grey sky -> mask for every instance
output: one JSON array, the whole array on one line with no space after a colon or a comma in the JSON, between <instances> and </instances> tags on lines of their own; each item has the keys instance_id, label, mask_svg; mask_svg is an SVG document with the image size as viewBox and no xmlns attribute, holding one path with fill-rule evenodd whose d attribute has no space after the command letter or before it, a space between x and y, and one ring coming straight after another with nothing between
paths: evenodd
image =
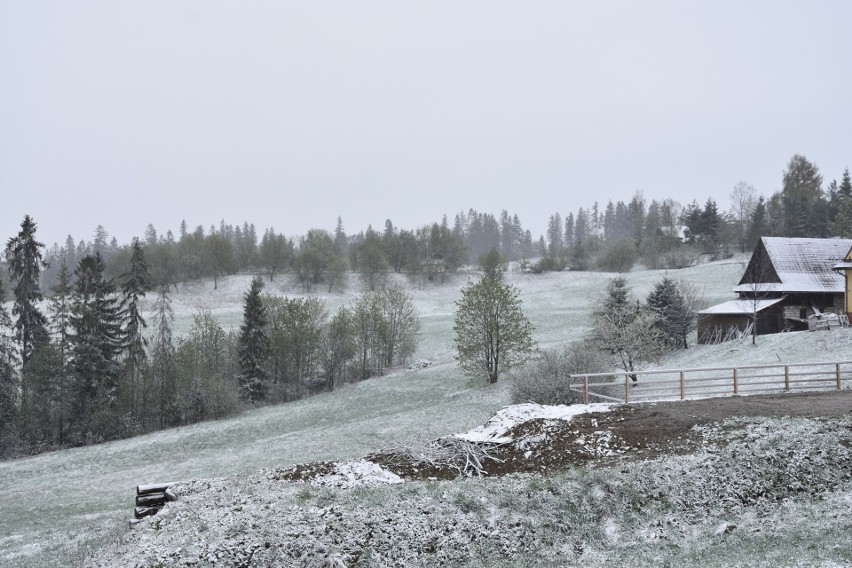
<instances>
[{"instance_id":1,"label":"grey sky","mask_svg":"<svg viewBox=\"0 0 852 568\"><path fill-rule=\"evenodd\" d=\"M176 229L183 218L191 225L249 221L293 236L313 227L332 229L339 213L349 233L392 219L397 226L415 227L469 208L517 213L535 236L544 231L548 215L643 192L647 199L673 197L684 203L713 196L725 209L732 186L745 180L767 196L780 187L782 170L795 152L816 163L828 182L852 162L852 2L535 2L366 2L76 1L0 0L0 238L12 236L25 212L34 215L43 241L63 241L66 235L89 239L98 223L124 243L152 222L159 230Z\"/></svg>"}]
</instances>

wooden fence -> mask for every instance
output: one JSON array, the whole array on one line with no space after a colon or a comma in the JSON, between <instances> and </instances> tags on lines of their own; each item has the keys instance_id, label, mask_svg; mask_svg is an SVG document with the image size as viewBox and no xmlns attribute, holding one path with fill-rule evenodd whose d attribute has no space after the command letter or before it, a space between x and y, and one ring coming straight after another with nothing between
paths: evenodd
<instances>
[{"instance_id":1,"label":"wooden fence","mask_svg":"<svg viewBox=\"0 0 852 568\"><path fill-rule=\"evenodd\" d=\"M782 364L655 370L627 372L623 371L587 374L572 374L569 387L572 391L582 393L585 405L592 401L622 402L698 398L745 394L839 390L852 387L852 361L835 361L831 362Z\"/></svg>"}]
</instances>

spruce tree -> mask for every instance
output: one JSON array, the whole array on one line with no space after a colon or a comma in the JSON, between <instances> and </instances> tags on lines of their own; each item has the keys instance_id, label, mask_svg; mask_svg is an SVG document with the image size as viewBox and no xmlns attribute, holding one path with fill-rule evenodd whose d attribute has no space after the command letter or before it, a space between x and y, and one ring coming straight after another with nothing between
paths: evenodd
<instances>
[{"instance_id":1,"label":"spruce tree","mask_svg":"<svg viewBox=\"0 0 852 568\"><path fill-rule=\"evenodd\" d=\"M57 442L62 447L66 442L65 437L71 410L71 401L74 395L73 378L70 365L71 345L71 298L73 290L71 283L71 275L64 261L60 266L57 278L57 283L51 288L52 294L49 300L49 308L51 315L51 325L54 336L54 344L61 363L61 372L57 384L58 407Z\"/></svg>"},{"instance_id":2,"label":"spruce tree","mask_svg":"<svg viewBox=\"0 0 852 568\"><path fill-rule=\"evenodd\" d=\"M79 434L87 438L92 435L97 440L116 435L114 416L118 382L118 357L122 349L122 332L120 324L120 307L116 298L114 285L104 278L104 261L100 254L83 258L75 271L76 282L71 311L71 326L74 332L71 343L72 353L72 367L76 381L76 394L74 414Z\"/></svg>"},{"instance_id":3,"label":"spruce tree","mask_svg":"<svg viewBox=\"0 0 852 568\"><path fill-rule=\"evenodd\" d=\"M797 154L792 157L783 176L783 187L781 193L781 202L783 207L782 222L783 235L790 237L820 237L825 235L827 218L825 214L825 200L822 190L822 178L817 167L803 156Z\"/></svg>"},{"instance_id":4,"label":"spruce tree","mask_svg":"<svg viewBox=\"0 0 852 568\"><path fill-rule=\"evenodd\" d=\"M47 265L43 262L41 249L46 246L35 239L36 224L28 214L21 223L21 230L17 236L9 239L6 248L6 255L10 275L15 284L13 289L14 301L12 313L17 317L15 324L15 337L20 346L21 363L25 368L34 351L48 343L47 318L38 310L37 303L44 299L39 284L40 270Z\"/></svg>"},{"instance_id":5,"label":"spruce tree","mask_svg":"<svg viewBox=\"0 0 852 568\"><path fill-rule=\"evenodd\" d=\"M852 177L850 177L850 173L848 168L846 168L843 173L842 179L838 191L839 195L845 198L852 199Z\"/></svg>"},{"instance_id":6,"label":"spruce tree","mask_svg":"<svg viewBox=\"0 0 852 568\"><path fill-rule=\"evenodd\" d=\"M14 434L16 430L18 384L17 379L17 370L18 363L17 348L12 338L13 325L10 317L4 306L5 296L2 279L0 279L0 455L7 455L14 442Z\"/></svg>"},{"instance_id":7,"label":"spruce tree","mask_svg":"<svg viewBox=\"0 0 852 568\"><path fill-rule=\"evenodd\" d=\"M242 399L251 402L260 402L265 400L268 388L268 373L265 367L270 351L270 342L267 330L267 319L261 296L263 281L256 277L252 282L250 289L245 295L244 314L244 320L240 329L238 353L240 367L239 386L240 395Z\"/></svg>"},{"instance_id":8,"label":"spruce tree","mask_svg":"<svg viewBox=\"0 0 852 568\"><path fill-rule=\"evenodd\" d=\"M686 338L682 331L686 309L684 299L676 282L667 276L657 283L646 299L648 307L656 316L655 325L660 332L660 338L669 348L674 349L686 348Z\"/></svg>"},{"instance_id":9,"label":"spruce tree","mask_svg":"<svg viewBox=\"0 0 852 568\"><path fill-rule=\"evenodd\" d=\"M752 214L747 232L746 245L748 250L753 249L762 236L766 236L767 226L767 208L763 196L760 196L757 201Z\"/></svg>"},{"instance_id":10,"label":"spruce tree","mask_svg":"<svg viewBox=\"0 0 852 568\"><path fill-rule=\"evenodd\" d=\"M152 323L154 332L151 354L151 362L152 392L145 393L150 403L145 405L149 408L153 407L158 421L159 427L164 428L169 422L169 410L173 406L175 393L174 375L175 353L172 336L172 326L174 319L174 314L168 293L169 289L168 283L161 286L153 307ZM143 415L143 427L146 427L145 421L148 415Z\"/></svg>"},{"instance_id":11,"label":"spruce tree","mask_svg":"<svg viewBox=\"0 0 852 568\"><path fill-rule=\"evenodd\" d=\"M147 325L141 314L141 303L145 296L149 278L144 252L138 239L134 238L131 247L131 259L130 270L123 276L122 293L122 307L120 315L123 324L122 349L124 354L123 373L128 389L129 404L131 413L138 417L146 411L143 405L145 387L142 383L142 372L146 359L147 340L142 334Z\"/></svg>"}]
</instances>

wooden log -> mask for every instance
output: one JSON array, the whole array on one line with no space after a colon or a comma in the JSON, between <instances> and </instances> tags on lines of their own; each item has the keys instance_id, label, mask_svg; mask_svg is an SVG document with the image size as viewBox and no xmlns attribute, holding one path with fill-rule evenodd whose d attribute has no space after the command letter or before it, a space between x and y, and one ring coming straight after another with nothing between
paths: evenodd
<instances>
[{"instance_id":1,"label":"wooden log","mask_svg":"<svg viewBox=\"0 0 852 568\"><path fill-rule=\"evenodd\" d=\"M176 493L173 491L171 487L169 487L164 491L164 495L167 501L177 501L178 498Z\"/></svg>"},{"instance_id":2,"label":"wooden log","mask_svg":"<svg viewBox=\"0 0 852 568\"><path fill-rule=\"evenodd\" d=\"M136 506L141 507L161 507L166 503L167 498L165 493L147 493L149 494L137 495L136 498Z\"/></svg>"},{"instance_id":3,"label":"wooden log","mask_svg":"<svg viewBox=\"0 0 852 568\"><path fill-rule=\"evenodd\" d=\"M151 493L162 493L172 485L173 485L177 482L168 482L164 483L144 485L138 485L136 489L137 495L143 495Z\"/></svg>"},{"instance_id":4,"label":"wooden log","mask_svg":"<svg viewBox=\"0 0 852 568\"><path fill-rule=\"evenodd\" d=\"M134 510L134 517L137 519L141 519L150 516L155 515L160 509L160 507L136 507Z\"/></svg>"}]
</instances>

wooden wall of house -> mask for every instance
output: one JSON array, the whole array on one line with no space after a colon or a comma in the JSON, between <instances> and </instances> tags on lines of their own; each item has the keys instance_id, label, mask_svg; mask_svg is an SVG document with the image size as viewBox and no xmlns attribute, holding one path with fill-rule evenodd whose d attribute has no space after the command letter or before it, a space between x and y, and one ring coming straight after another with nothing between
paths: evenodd
<instances>
[{"instance_id":1,"label":"wooden wall of house","mask_svg":"<svg viewBox=\"0 0 852 568\"><path fill-rule=\"evenodd\" d=\"M708 343L708 338L713 336L712 330L718 327L726 331L730 328L734 327L742 332L746 330L751 322L751 316L743 314L706 314L699 317L697 329L698 343ZM787 326L784 315L783 302L759 312L757 320L757 334L762 335L783 332Z\"/></svg>"}]
</instances>

